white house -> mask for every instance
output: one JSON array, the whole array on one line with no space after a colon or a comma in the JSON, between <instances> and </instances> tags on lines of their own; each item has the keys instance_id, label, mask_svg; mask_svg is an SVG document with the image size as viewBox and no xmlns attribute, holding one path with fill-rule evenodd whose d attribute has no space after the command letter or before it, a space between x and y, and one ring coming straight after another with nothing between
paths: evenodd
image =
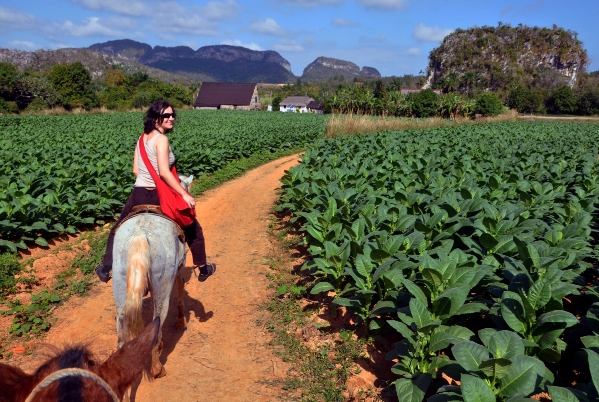
<instances>
[{"instance_id":1,"label":"white house","mask_svg":"<svg viewBox=\"0 0 599 402\"><path fill-rule=\"evenodd\" d=\"M296 112L299 110L300 113L308 113L308 109L307 107L309 103L314 101L314 99L310 97L306 96L292 96L286 98L280 102L280 112Z\"/></svg>"}]
</instances>

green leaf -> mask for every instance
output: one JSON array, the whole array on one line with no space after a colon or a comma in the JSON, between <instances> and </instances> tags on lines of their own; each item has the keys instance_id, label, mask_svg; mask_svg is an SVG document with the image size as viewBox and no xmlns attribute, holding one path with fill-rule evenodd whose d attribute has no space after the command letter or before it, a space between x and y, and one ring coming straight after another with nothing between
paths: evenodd
<instances>
[{"instance_id":1,"label":"green leaf","mask_svg":"<svg viewBox=\"0 0 599 402\"><path fill-rule=\"evenodd\" d=\"M404 323L394 320L387 320L387 323L397 331L406 339L413 343L415 338L414 334Z\"/></svg>"},{"instance_id":2,"label":"green leaf","mask_svg":"<svg viewBox=\"0 0 599 402\"><path fill-rule=\"evenodd\" d=\"M42 237L37 237L35 241L35 243L43 247L47 247L48 246L48 242Z\"/></svg>"},{"instance_id":3,"label":"green leaf","mask_svg":"<svg viewBox=\"0 0 599 402\"><path fill-rule=\"evenodd\" d=\"M458 288L451 288L446 290L435 299L433 303L433 312L435 316L442 320L446 319L454 315L464 304L468 295L468 288L456 287Z\"/></svg>"},{"instance_id":4,"label":"green leaf","mask_svg":"<svg viewBox=\"0 0 599 402\"><path fill-rule=\"evenodd\" d=\"M537 321L536 327L540 327L547 323L554 323L563 324L565 328L569 327L578 323L578 319L572 314L566 311L562 310L555 310L546 313L540 316Z\"/></svg>"},{"instance_id":5,"label":"green leaf","mask_svg":"<svg viewBox=\"0 0 599 402\"><path fill-rule=\"evenodd\" d=\"M578 391L577 395L569 389L555 386L548 386L548 392L551 397L552 402L588 402L588 399Z\"/></svg>"},{"instance_id":6,"label":"green leaf","mask_svg":"<svg viewBox=\"0 0 599 402\"><path fill-rule=\"evenodd\" d=\"M431 335L429 345L429 352L435 352L448 347L452 344L460 343L463 340L452 334L442 331L436 331Z\"/></svg>"},{"instance_id":7,"label":"green leaf","mask_svg":"<svg viewBox=\"0 0 599 402\"><path fill-rule=\"evenodd\" d=\"M479 240L482 245L489 251L493 250L498 243L499 245L499 241L495 239L495 237L488 233L484 233L480 236Z\"/></svg>"},{"instance_id":8,"label":"green leaf","mask_svg":"<svg viewBox=\"0 0 599 402\"><path fill-rule=\"evenodd\" d=\"M423 304L427 306L428 306L428 299L420 288L413 282L407 279L402 279L402 282L408 291L410 293L419 301Z\"/></svg>"},{"instance_id":9,"label":"green leaf","mask_svg":"<svg viewBox=\"0 0 599 402\"><path fill-rule=\"evenodd\" d=\"M423 373L411 379L404 378L400 379L395 382L398 400L404 402L422 402L430 384L432 379L431 375L427 373Z\"/></svg>"},{"instance_id":10,"label":"green leaf","mask_svg":"<svg viewBox=\"0 0 599 402\"><path fill-rule=\"evenodd\" d=\"M592 382L596 390L599 390L599 354L590 349L585 349L588 357L588 361L589 369L591 376Z\"/></svg>"},{"instance_id":11,"label":"green leaf","mask_svg":"<svg viewBox=\"0 0 599 402\"><path fill-rule=\"evenodd\" d=\"M495 402L496 400L493 390L489 386L483 379L471 375L463 374L460 380L461 381L460 388L464 402Z\"/></svg>"},{"instance_id":12,"label":"green leaf","mask_svg":"<svg viewBox=\"0 0 599 402\"><path fill-rule=\"evenodd\" d=\"M522 300L518 294L509 291L505 291L502 296L501 305L501 315L509 327L513 330L520 333L526 333L528 327L524 308Z\"/></svg>"},{"instance_id":13,"label":"green leaf","mask_svg":"<svg viewBox=\"0 0 599 402\"><path fill-rule=\"evenodd\" d=\"M539 310L547 304L551 298L551 287L548 281L541 279L533 284L529 289L527 298L532 307L535 311Z\"/></svg>"},{"instance_id":14,"label":"green leaf","mask_svg":"<svg viewBox=\"0 0 599 402\"><path fill-rule=\"evenodd\" d=\"M512 365L507 375L500 380L500 386L498 392L500 396L508 397L517 393L521 392L525 395L530 395L535 389L538 379L543 377L545 370L544 364L539 360L533 357L521 355L513 358L512 361Z\"/></svg>"},{"instance_id":15,"label":"green leaf","mask_svg":"<svg viewBox=\"0 0 599 402\"><path fill-rule=\"evenodd\" d=\"M505 330L494 332L490 337L487 346L492 355L496 358L501 358L510 359L516 356L525 354L525 349L521 339L516 333Z\"/></svg>"},{"instance_id":16,"label":"green leaf","mask_svg":"<svg viewBox=\"0 0 599 402\"><path fill-rule=\"evenodd\" d=\"M418 329L421 328L433 321L430 313L426 305L422 304L419 300L412 298L409 303L410 312Z\"/></svg>"},{"instance_id":17,"label":"green leaf","mask_svg":"<svg viewBox=\"0 0 599 402\"><path fill-rule=\"evenodd\" d=\"M488 350L483 346L471 341L463 341L454 345L451 349L455 359L464 369L470 372L478 372L480 363L481 363L485 360L489 359L490 355Z\"/></svg>"},{"instance_id":18,"label":"green leaf","mask_svg":"<svg viewBox=\"0 0 599 402\"><path fill-rule=\"evenodd\" d=\"M335 289L333 285L327 282L319 282L314 286L310 292L312 294L316 294L328 291L333 290Z\"/></svg>"},{"instance_id":19,"label":"green leaf","mask_svg":"<svg viewBox=\"0 0 599 402\"><path fill-rule=\"evenodd\" d=\"M490 379L500 379L505 376L508 372L512 364L511 360L503 358L495 358L484 361L479 365L479 369Z\"/></svg>"}]
</instances>

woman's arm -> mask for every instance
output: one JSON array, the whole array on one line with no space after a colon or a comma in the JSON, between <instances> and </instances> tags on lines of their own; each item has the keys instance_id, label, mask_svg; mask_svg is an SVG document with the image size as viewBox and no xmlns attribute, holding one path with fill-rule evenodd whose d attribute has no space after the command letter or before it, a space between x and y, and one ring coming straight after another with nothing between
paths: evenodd
<instances>
[{"instance_id":1,"label":"woman's arm","mask_svg":"<svg viewBox=\"0 0 599 402\"><path fill-rule=\"evenodd\" d=\"M137 146L136 146L134 154L133 173L136 179L138 177L139 173L139 164L138 157Z\"/></svg>"},{"instance_id":2,"label":"woman's arm","mask_svg":"<svg viewBox=\"0 0 599 402\"><path fill-rule=\"evenodd\" d=\"M159 176L172 188L181 195L191 208L195 208L195 200L180 184L179 178L175 178L170 171L168 158L169 152L169 147L168 138L165 136L160 136L156 141L156 146Z\"/></svg>"}]
</instances>

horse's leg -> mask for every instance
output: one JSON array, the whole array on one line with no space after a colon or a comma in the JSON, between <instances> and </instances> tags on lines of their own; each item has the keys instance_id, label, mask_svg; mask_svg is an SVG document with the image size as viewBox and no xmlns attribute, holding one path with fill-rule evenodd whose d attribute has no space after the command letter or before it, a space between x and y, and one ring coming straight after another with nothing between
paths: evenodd
<instances>
[{"instance_id":1,"label":"horse's leg","mask_svg":"<svg viewBox=\"0 0 599 402\"><path fill-rule=\"evenodd\" d=\"M156 345L153 347L152 351L151 374L154 378L160 378L166 376L166 371L160 361L160 355L163 348L162 333L161 329L159 335Z\"/></svg>"},{"instance_id":2,"label":"horse's leg","mask_svg":"<svg viewBox=\"0 0 599 402\"><path fill-rule=\"evenodd\" d=\"M184 284L183 279L181 273L181 269L176 277L175 281L175 285L177 289L178 308L177 312L176 327L179 328L187 328L187 321L185 316L184 293Z\"/></svg>"}]
</instances>

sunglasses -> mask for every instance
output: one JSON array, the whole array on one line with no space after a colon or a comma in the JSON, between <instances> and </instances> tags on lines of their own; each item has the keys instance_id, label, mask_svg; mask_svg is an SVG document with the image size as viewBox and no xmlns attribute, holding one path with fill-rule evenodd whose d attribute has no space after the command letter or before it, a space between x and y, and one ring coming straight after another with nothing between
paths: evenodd
<instances>
[{"instance_id":1,"label":"sunglasses","mask_svg":"<svg viewBox=\"0 0 599 402\"><path fill-rule=\"evenodd\" d=\"M174 120L176 117L176 113L164 113L159 117L164 120L168 119L172 117Z\"/></svg>"}]
</instances>

